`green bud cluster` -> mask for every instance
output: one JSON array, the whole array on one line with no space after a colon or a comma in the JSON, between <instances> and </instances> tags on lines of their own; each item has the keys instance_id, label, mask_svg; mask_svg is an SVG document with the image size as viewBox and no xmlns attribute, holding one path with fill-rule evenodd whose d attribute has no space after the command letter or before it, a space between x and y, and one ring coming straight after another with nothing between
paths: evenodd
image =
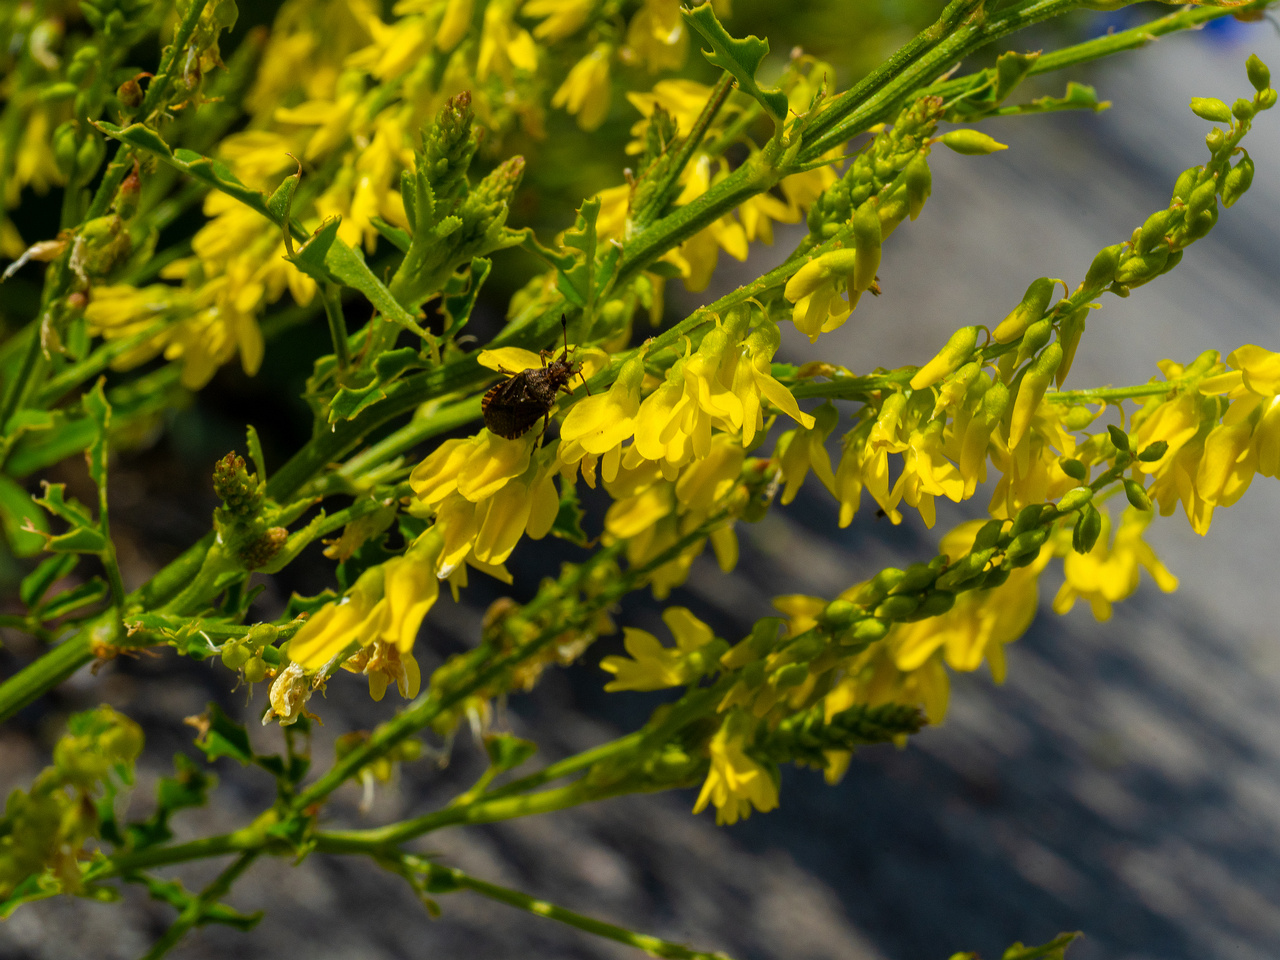
<instances>
[{"instance_id":1,"label":"green bud cluster","mask_svg":"<svg viewBox=\"0 0 1280 960\"><path fill-rule=\"evenodd\" d=\"M903 110L890 129L881 133L854 159L841 179L830 186L810 209L808 223L812 238L818 241L830 237L870 198L878 195L902 174L910 216L917 216L932 187L926 156L928 152L927 142L943 112L942 99L935 97L923 97Z\"/></svg>"},{"instance_id":2,"label":"green bud cluster","mask_svg":"<svg viewBox=\"0 0 1280 960\"><path fill-rule=\"evenodd\" d=\"M917 733L924 723L924 718L916 707L890 703L879 706L856 705L836 714L828 722L821 704L784 718L774 729L762 729L750 752L764 760L775 763L798 762L822 768L828 764L824 751L853 749L858 746L892 741L896 737Z\"/></svg>"},{"instance_id":3,"label":"green bud cluster","mask_svg":"<svg viewBox=\"0 0 1280 960\"><path fill-rule=\"evenodd\" d=\"M285 544L289 534L283 527L271 526L264 515L265 501L265 483L254 473L248 471L244 460L233 451L219 461L213 475L214 492L224 503L214 511L214 525L226 549L248 570L266 566Z\"/></svg>"}]
</instances>

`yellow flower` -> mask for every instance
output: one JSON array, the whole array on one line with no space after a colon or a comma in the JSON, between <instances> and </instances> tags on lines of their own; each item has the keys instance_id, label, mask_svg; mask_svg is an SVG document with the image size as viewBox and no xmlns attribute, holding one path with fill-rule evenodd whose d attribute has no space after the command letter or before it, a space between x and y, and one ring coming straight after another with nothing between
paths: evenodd
<instances>
[{"instance_id":1,"label":"yellow flower","mask_svg":"<svg viewBox=\"0 0 1280 960\"><path fill-rule=\"evenodd\" d=\"M411 652L403 652L396 646L378 639L343 663L343 669L364 674L368 680L371 699L378 702L382 699L388 686L393 682L404 699L411 699L417 696L421 686L421 675L419 667Z\"/></svg>"},{"instance_id":2,"label":"yellow flower","mask_svg":"<svg viewBox=\"0 0 1280 960\"><path fill-rule=\"evenodd\" d=\"M806 430L814 426L814 417L801 411L792 393L771 375L771 361L781 344L781 334L776 323L766 315L746 339L732 378L732 391L742 404L742 441L745 447L750 447L756 434L764 428L764 418L760 400L762 396Z\"/></svg>"},{"instance_id":3,"label":"yellow flower","mask_svg":"<svg viewBox=\"0 0 1280 960\"><path fill-rule=\"evenodd\" d=\"M647 0L633 17L628 27L623 55L630 61L641 60L651 73L678 69L684 64L688 43L688 33L680 13L680 0Z\"/></svg>"},{"instance_id":4,"label":"yellow flower","mask_svg":"<svg viewBox=\"0 0 1280 960\"><path fill-rule=\"evenodd\" d=\"M1081 555L1064 546L1067 551L1064 561L1065 581L1053 602L1053 610L1062 615L1070 610L1078 597L1088 601L1097 620L1104 621L1110 618L1112 604L1130 596L1139 586L1139 567L1145 567L1162 591L1171 592L1177 588L1178 580L1160 562L1151 548L1141 537L1152 518L1150 513L1128 508L1124 513L1113 543L1109 543L1110 517L1104 510L1102 531L1092 551L1086 555Z\"/></svg>"},{"instance_id":5,"label":"yellow flower","mask_svg":"<svg viewBox=\"0 0 1280 960\"><path fill-rule=\"evenodd\" d=\"M661 616L676 641L675 649L664 647L652 634L640 629L624 628L624 645L630 657L610 656L602 659L601 668L617 677L605 686L606 691L632 690L649 691L696 682L714 663L714 659L696 655L715 638L711 628L694 616L686 607L668 607Z\"/></svg>"},{"instance_id":6,"label":"yellow flower","mask_svg":"<svg viewBox=\"0 0 1280 960\"><path fill-rule=\"evenodd\" d=\"M364 646L380 641L405 655L411 651L422 621L438 598L439 585L433 567L443 545L440 535L429 530L414 541L403 555L365 571L343 598L323 607L310 618L290 641L287 652L292 661L308 672L318 670L353 644Z\"/></svg>"},{"instance_id":7,"label":"yellow flower","mask_svg":"<svg viewBox=\"0 0 1280 960\"><path fill-rule=\"evenodd\" d=\"M814 423L810 428L801 427L783 434L779 439L775 454L780 466L785 485L780 502L785 505L793 501L810 469L814 472L832 494L836 494L836 483L825 441L838 423L839 413L833 405L826 403L815 412Z\"/></svg>"},{"instance_id":8,"label":"yellow flower","mask_svg":"<svg viewBox=\"0 0 1280 960\"><path fill-rule=\"evenodd\" d=\"M655 83L650 92L630 92L626 95L628 100L642 115L642 119L634 124L631 130L633 138L626 151L637 154L643 151L645 132L655 109L660 107L670 115L676 126L677 134L686 138L692 130L696 120L707 103L711 93L711 87L691 80L671 79Z\"/></svg>"},{"instance_id":9,"label":"yellow flower","mask_svg":"<svg viewBox=\"0 0 1280 960\"><path fill-rule=\"evenodd\" d=\"M624 364L608 393L582 398L570 409L561 426L559 456L565 464L576 463L584 453L603 458L603 477L608 482L616 476L621 459L621 444L633 436L636 416L641 403L640 390L645 373L643 361L637 357Z\"/></svg>"},{"instance_id":10,"label":"yellow flower","mask_svg":"<svg viewBox=\"0 0 1280 960\"><path fill-rule=\"evenodd\" d=\"M351 133L351 125L359 99L357 91L343 93L336 101L319 100L307 101L292 107L280 107L275 111L274 118L278 123L318 127L308 139L302 157L309 161L325 156L340 145ZM275 169L279 168L278 160Z\"/></svg>"},{"instance_id":11,"label":"yellow flower","mask_svg":"<svg viewBox=\"0 0 1280 960\"><path fill-rule=\"evenodd\" d=\"M522 9L523 15L533 18L545 18L533 31L538 38L554 42L560 40L574 33L585 24L596 4L596 0L527 0Z\"/></svg>"},{"instance_id":12,"label":"yellow flower","mask_svg":"<svg viewBox=\"0 0 1280 960\"><path fill-rule=\"evenodd\" d=\"M552 107L563 107L571 114L576 115L578 124L584 131L596 130L604 121L610 108L611 90L609 64L613 49L608 44L598 44L594 49L575 64L560 87L553 96L551 103Z\"/></svg>"},{"instance_id":13,"label":"yellow flower","mask_svg":"<svg viewBox=\"0 0 1280 960\"><path fill-rule=\"evenodd\" d=\"M443 17L437 30L435 41L437 49L446 52L453 49L465 35L470 25L473 7L473 0L448 0Z\"/></svg>"},{"instance_id":14,"label":"yellow flower","mask_svg":"<svg viewBox=\"0 0 1280 960\"><path fill-rule=\"evenodd\" d=\"M475 76L482 81L493 75L498 75L508 85L513 84L515 71L534 73L537 69L538 60L536 44L529 32L513 24L510 5L491 1L485 10Z\"/></svg>"},{"instance_id":15,"label":"yellow flower","mask_svg":"<svg viewBox=\"0 0 1280 960\"><path fill-rule=\"evenodd\" d=\"M822 332L829 332L842 326L856 305L860 296L853 279L856 255L856 250L847 248L829 252L807 262L793 275L784 288L784 297L794 304L792 318L797 328L814 342Z\"/></svg>"},{"instance_id":16,"label":"yellow flower","mask_svg":"<svg viewBox=\"0 0 1280 960\"><path fill-rule=\"evenodd\" d=\"M711 802L717 807L717 825L732 824L749 816L753 808L767 813L778 806L778 789L774 772L749 757L745 752L746 739L754 732L755 720L742 710L735 710L726 717L709 744L711 767L693 810L695 814L700 813Z\"/></svg>"},{"instance_id":17,"label":"yellow flower","mask_svg":"<svg viewBox=\"0 0 1280 960\"><path fill-rule=\"evenodd\" d=\"M941 419L935 419L910 432L906 445L904 468L897 481L890 499L895 501L898 497L919 511L927 527L932 527L937 519L933 500L937 496L945 496L954 502L960 502L964 497L965 483L957 467L946 458L943 451L943 433L945 422Z\"/></svg>"}]
</instances>

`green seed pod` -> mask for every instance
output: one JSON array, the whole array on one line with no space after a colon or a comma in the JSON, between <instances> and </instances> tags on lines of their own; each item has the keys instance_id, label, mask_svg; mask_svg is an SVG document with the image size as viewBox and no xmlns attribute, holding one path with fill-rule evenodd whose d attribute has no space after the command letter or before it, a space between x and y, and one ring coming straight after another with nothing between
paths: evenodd
<instances>
[{"instance_id":1,"label":"green seed pod","mask_svg":"<svg viewBox=\"0 0 1280 960\"><path fill-rule=\"evenodd\" d=\"M1084 288L1091 290L1100 289L1112 282L1123 248L1122 244L1115 244L1100 250L1093 260L1086 274L1084 281Z\"/></svg>"},{"instance_id":2,"label":"green seed pod","mask_svg":"<svg viewBox=\"0 0 1280 960\"><path fill-rule=\"evenodd\" d=\"M830 602L817 618L818 624L829 630L836 631L843 630L864 615L862 609L848 600L837 599Z\"/></svg>"},{"instance_id":3,"label":"green seed pod","mask_svg":"<svg viewBox=\"0 0 1280 960\"><path fill-rule=\"evenodd\" d=\"M904 577L893 589L892 594L915 594L932 584L937 579L938 569L931 563L920 562L911 565L906 569Z\"/></svg>"},{"instance_id":4,"label":"green seed pod","mask_svg":"<svg viewBox=\"0 0 1280 960\"><path fill-rule=\"evenodd\" d=\"M1183 257L1184 251L1180 249L1171 251L1165 263L1158 275L1166 274L1176 267Z\"/></svg>"},{"instance_id":5,"label":"green seed pod","mask_svg":"<svg viewBox=\"0 0 1280 960\"><path fill-rule=\"evenodd\" d=\"M989 590L994 589L1004 584L1009 578L1011 571L1009 567L997 567L987 572L975 589L984 590Z\"/></svg>"},{"instance_id":6,"label":"green seed pod","mask_svg":"<svg viewBox=\"0 0 1280 960\"><path fill-rule=\"evenodd\" d=\"M788 689L800 685L808 678L809 672L808 664L802 663L794 663L783 667L774 674L772 679L774 687L779 690Z\"/></svg>"},{"instance_id":7,"label":"green seed pod","mask_svg":"<svg viewBox=\"0 0 1280 960\"><path fill-rule=\"evenodd\" d=\"M1050 317L1045 317L1029 326L1024 334L1015 357L1014 368L1019 367L1026 360L1035 354L1048 343L1053 333L1053 325Z\"/></svg>"},{"instance_id":8,"label":"green seed pod","mask_svg":"<svg viewBox=\"0 0 1280 960\"><path fill-rule=\"evenodd\" d=\"M1185 203L1198 183L1203 170L1201 166L1195 166L1182 172L1175 183L1173 194L1173 199Z\"/></svg>"},{"instance_id":9,"label":"green seed pod","mask_svg":"<svg viewBox=\"0 0 1280 960\"><path fill-rule=\"evenodd\" d=\"M1165 267L1170 251L1168 246L1163 245L1148 253L1132 255L1122 262L1117 271L1115 281L1129 287L1141 285L1155 278Z\"/></svg>"},{"instance_id":10,"label":"green seed pod","mask_svg":"<svg viewBox=\"0 0 1280 960\"><path fill-rule=\"evenodd\" d=\"M1256 109L1252 101L1244 98L1239 98L1233 102L1231 109L1232 114L1240 121L1248 121L1254 116Z\"/></svg>"},{"instance_id":11,"label":"green seed pod","mask_svg":"<svg viewBox=\"0 0 1280 960\"><path fill-rule=\"evenodd\" d=\"M1086 304L1071 312L1060 322L1058 337L1063 349L1063 358L1055 378L1056 385L1060 388L1068 375L1074 360L1075 354L1085 329L1089 308Z\"/></svg>"},{"instance_id":12,"label":"green seed pod","mask_svg":"<svg viewBox=\"0 0 1280 960\"><path fill-rule=\"evenodd\" d=\"M1219 215L1217 205L1214 204L1193 218L1189 216L1178 239L1182 245L1186 245L1207 235L1216 224Z\"/></svg>"},{"instance_id":13,"label":"green seed pod","mask_svg":"<svg viewBox=\"0 0 1280 960\"><path fill-rule=\"evenodd\" d=\"M995 552L994 546L985 549L973 551L962 558L946 570L938 579L935 584L935 589L940 590L953 591L963 586L982 574L987 563Z\"/></svg>"},{"instance_id":14,"label":"green seed pod","mask_svg":"<svg viewBox=\"0 0 1280 960\"><path fill-rule=\"evenodd\" d=\"M1000 541L1004 533L1004 520L993 519L986 522L978 531L971 549L971 553L978 553L995 547Z\"/></svg>"},{"instance_id":15,"label":"green seed pod","mask_svg":"<svg viewBox=\"0 0 1280 960\"><path fill-rule=\"evenodd\" d=\"M1135 249L1139 254L1148 253L1164 240L1166 234L1172 225L1176 215L1172 210L1162 210L1154 213L1147 219L1141 229Z\"/></svg>"},{"instance_id":16,"label":"green seed pod","mask_svg":"<svg viewBox=\"0 0 1280 960\"><path fill-rule=\"evenodd\" d=\"M1055 283L1051 278L1043 277L1032 282L1027 289L1020 303L995 329L991 335L997 343L1008 343L1022 335L1029 326L1043 316L1053 295Z\"/></svg>"},{"instance_id":17,"label":"green seed pod","mask_svg":"<svg viewBox=\"0 0 1280 960\"><path fill-rule=\"evenodd\" d=\"M1258 93L1255 98L1256 105L1259 111L1267 110L1273 107L1277 101L1277 91L1273 88Z\"/></svg>"},{"instance_id":18,"label":"green seed pod","mask_svg":"<svg viewBox=\"0 0 1280 960\"><path fill-rule=\"evenodd\" d=\"M868 607L877 604L887 597L891 589L899 583L905 575L905 571L897 568L887 568L879 572L863 589L863 593L859 597L859 602Z\"/></svg>"},{"instance_id":19,"label":"green seed pod","mask_svg":"<svg viewBox=\"0 0 1280 960\"><path fill-rule=\"evenodd\" d=\"M74 96L78 92L79 88L76 84L64 81L55 83L42 88L38 97L38 102L49 103L67 99Z\"/></svg>"},{"instance_id":20,"label":"green seed pod","mask_svg":"<svg viewBox=\"0 0 1280 960\"><path fill-rule=\"evenodd\" d=\"M1126 432L1116 425L1112 424L1107 426L1108 433L1112 444L1119 451L1128 452L1131 447L1129 438Z\"/></svg>"},{"instance_id":21,"label":"green seed pod","mask_svg":"<svg viewBox=\"0 0 1280 960\"><path fill-rule=\"evenodd\" d=\"M1006 549L1006 555L1013 560L1029 554L1036 555L1048 537L1048 529L1038 528L1024 531L1014 538Z\"/></svg>"},{"instance_id":22,"label":"green seed pod","mask_svg":"<svg viewBox=\"0 0 1280 960\"><path fill-rule=\"evenodd\" d=\"M243 667L244 675L247 682L252 683L260 682L265 679L267 670L266 662L259 656L248 660Z\"/></svg>"},{"instance_id":23,"label":"green seed pod","mask_svg":"<svg viewBox=\"0 0 1280 960\"><path fill-rule=\"evenodd\" d=\"M1165 441L1156 441L1144 448L1138 455L1137 460L1144 462L1154 462L1163 458L1167 452L1169 444Z\"/></svg>"},{"instance_id":24,"label":"green seed pod","mask_svg":"<svg viewBox=\"0 0 1280 960\"><path fill-rule=\"evenodd\" d=\"M859 207L853 217L852 229L856 253L853 275L854 290L860 293L872 287L881 259L882 228L879 213L875 205L869 201Z\"/></svg>"},{"instance_id":25,"label":"green seed pod","mask_svg":"<svg viewBox=\"0 0 1280 960\"><path fill-rule=\"evenodd\" d=\"M1223 178L1222 195L1223 206L1229 208L1248 190L1251 185L1254 175L1254 164L1246 152L1238 163L1227 172Z\"/></svg>"},{"instance_id":26,"label":"green seed pod","mask_svg":"<svg viewBox=\"0 0 1280 960\"><path fill-rule=\"evenodd\" d=\"M919 597L910 595L896 595L888 598L876 607L874 613L877 618L893 621L901 620L915 612L921 602Z\"/></svg>"},{"instance_id":27,"label":"green seed pod","mask_svg":"<svg viewBox=\"0 0 1280 960\"><path fill-rule=\"evenodd\" d=\"M258 623L251 626L246 637L247 642L256 649L260 650L264 647L275 642L279 634L279 628L273 624L265 623Z\"/></svg>"},{"instance_id":28,"label":"green seed pod","mask_svg":"<svg viewBox=\"0 0 1280 960\"><path fill-rule=\"evenodd\" d=\"M251 656L250 652L243 642L236 640L230 640L223 644L221 651L221 661L228 669L237 670L244 666Z\"/></svg>"},{"instance_id":29,"label":"green seed pod","mask_svg":"<svg viewBox=\"0 0 1280 960\"><path fill-rule=\"evenodd\" d=\"M965 128L950 131L939 138L942 143L954 151L963 155L984 155L1006 149L1008 145L1002 144L985 134L973 129Z\"/></svg>"},{"instance_id":30,"label":"green seed pod","mask_svg":"<svg viewBox=\"0 0 1280 960\"><path fill-rule=\"evenodd\" d=\"M931 193L932 185L931 173L925 154L920 151L907 165L903 174L908 200L909 216L913 221L918 217Z\"/></svg>"},{"instance_id":31,"label":"green seed pod","mask_svg":"<svg viewBox=\"0 0 1280 960\"><path fill-rule=\"evenodd\" d=\"M64 177L70 177L74 168L77 149L76 121L65 121L56 128L52 137L53 142L55 163L60 174Z\"/></svg>"},{"instance_id":32,"label":"green seed pod","mask_svg":"<svg viewBox=\"0 0 1280 960\"><path fill-rule=\"evenodd\" d=\"M1015 540L1024 533L1036 527L1039 522L1041 514L1044 509L1044 504L1028 504L1020 510L1014 519L1013 525L1009 532L1010 537Z\"/></svg>"},{"instance_id":33,"label":"green seed pod","mask_svg":"<svg viewBox=\"0 0 1280 960\"><path fill-rule=\"evenodd\" d=\"M1079 486L1067 492L1058 502L1057 509L1062 514L1070 513L1088 504L1092 500L1093 492L1089 486Z\"/></svg>"},{"instance_id":34,"label":"green seed pod","mask_svg":"<svg viewBox=\"0 0 1280 960\"><path fill-rule=\"evenodd\" d=\"M888 632L890 625L885 621L873 618L867 618L853 625L841 638L842 645L865 645L882 639Z\"/></svg>"},{"instance_id":35,"label":"green seed pod","mask_svg":"<svg viewBox=\"0 0 1280 960\"><path fill-rule=\"evenodd\" d=\"M1152 510L1152 504L1149 496L1141 484L1132 479L1124 479L1123 484L1126 497L1131 505L1135 508L1142 511L1148 511Z\"/></svg>"},{"instance_id":36,"label":"green seed pod","mask_svg":"<svg viewBox=\"0 0 1280 960\"><path fill-rule=\"evenodd\" d=\"M1095 420L1100 413L1082 404L1071 407L1067 414L1063 419L1063 424L1069 430L1074 432L1083 430Z\"/></svg>"},{"instance_id":37,"label":"green seed pod","mask_svg":"<svg viewBox=\"0 0 1280 960\"><path fill-rule=\"evenodd\" d=\"M954 333L939 353L924 366L920 368L910 381L910 387L914 390L920 390L930 386L957 370L971 359L977 342L979 329L976 325L962 328Z\"/></svg>"},{"instance_id":38,"label":"green seed pod","mask_svg":"<svg viewBox=\"0 0 1280 960\"><path fill-rule=\"evenodd\" d=\"M785 661L793 663L808 663L821 654L827 648L827 640L820 632L814 631L798 638L786 648L782 656Z\"/></svg>"},{"instance_id":39,"label":"green seed pod","mask_svg":"<svg viewBox=\"0 0 1280 960\"><path fill-rule=\"evenodd\" d=\"M105 142L101 137L91 134L80 144L76 152L76 180L80 183L85 183L95 175L105 155L106 149Z\"/></svg>"},{"instance_id":40,"label":"green seed pod","mask_svg":"<svg viewBox=\"0 0 1280 960\"><path fill-rule=\"evenodd\" d=\"M1101 515L1096 508L1090 504L1082 510L1073 530L1073 550L1082 555L1090 553L1096 544L1101 531Z\"/></svg>"},{"instance_id":41,"label":"green seed pod","mask_svg":"<svg viewBox=\"0 0 1280 960\"><path fill-rule=\"evenodd\" d=\"M1087 479L1088 473L1087 467L1078 459L1068 458L1060 461L1060 467L1066 475L1080 483L1085 483Z\"/></svg>"},{"instance_id":42,"label":"green seed pod","mask_svg":"<svg viewBox=\"0 0 1280 960\"><path fill-rule=\"evenodd\" d=\"M1246 72L1251 85L1260 92L1269 88L1271 79L1269 68L1256 54L1251 54L1246 63Z\"/></svg>"},{"instance_id":43,"label":"green seed pod","mask_svg":"<svg viewBox=\"0 0 1280 960\"><path fill-rule=\"evenodd\" d=\"M951 592L935 590L926 595L917 611L912 615L913 619L926 619L944 614L954 606L955 600L955 594Z\"/></svg>"},{"instance_id":44,"label":"green seed pod","mask_svg":"<svg viewBox=\"0 0 1280 960\"><path fill-rule=\"evenodd\" d=\"M1222 101L1216 98L1193 98L1189 105L1193 113L1202 119L1213 122L1230 123L1232 119L1230 108Z\"/></svg>"}]
</instances>

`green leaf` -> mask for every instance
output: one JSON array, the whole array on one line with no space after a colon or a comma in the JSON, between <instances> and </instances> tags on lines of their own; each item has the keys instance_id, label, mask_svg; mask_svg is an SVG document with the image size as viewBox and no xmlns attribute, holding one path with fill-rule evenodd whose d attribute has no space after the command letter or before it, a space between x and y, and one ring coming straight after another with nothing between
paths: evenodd
<instances>
[{"instance_id":1,"label":"green leaf","mask_svg":"<svg viewBox=\"0 0 1280 960\"><path fill-rule=\"evenodd\" d=\"M682 16L713 48L710 52L704 50L703 54L709 62L729 72L738 83L739 88L757 100L775 123L775 129L779 131L787 116L788 102L786 95L778 89L764 90L756 83L755 74L769 50L769 41L753 36L740 40L731 37L715 15L711 3L707 2L691 10L682 10Z\"/></svg>"},{"instance_id":2,"label":"green leaf","mask_svg":"<svg viewBox=\"0 0 1280 960\"><path fill-rule=\"evenodd\" d=\"M48 534L48 526L44 515L30 494L12 479L0 473L0 524L10 548L15 556L22 557L35 555L44 549L45 537L40 534Z\"/></svg>"},{"instance_id":3,"label":"green leaf","mask_svg":"<svg viewBox=\"0 0 1280 960\"><path fill-rule=\"evenodd\" d=\"M380 217L375 216L370 219L372 224L381 236L402 252L408 252L412 239L409 232L386 221Z\"/></svg>"},{"instance_id":4,"label":"green leaf","mask_svg":"<svg viewBox=\"0 0 1280 960\"><path fill-rule=\"evenodd\" d=\"M245 728L228 717L216 703L210 702L202 720L208 724L194 742L210 761L226 756L234 759L243 766L253 763L255 759Z\"/></svg>"},{"instance_id":5,"label":"green leaf","mask_svg":"<svg viewBox=\"0 0 1280 960\"><path fill-rule=\"evenodd\" d=\"M569 481L562 480L560 504L559 510L551 530L552 535L580 546L587 546L590 540L582 528L582 520L585 515L580 505L575 486Z\"/></svg>"},{"instance_id":6,"label":"green leaf","mask_svg":"<svg viewBox=\"0 0 1280 960\"><path fill-rule=\"evenodd\" d=\"M1010 51L999 55L995 69L995 98L997 102L1002 101L1021 83L1040 56L1039 52L1021 54Z\"/></svg>"},{"instance_id":7,"label":"green leaf","mask_svg":"<svg viewBox=\"0 0 1280 960\"><path fill-rule=\"evenodd\" d=\"M337 237L337 232L341 224L341 217L335 216L324 220L320 226L304 244L296 250L294 256L286 258L303 272L321 284L335 282L324 263Z\"/></svg>"},{"instance_id":8,"label":"green leaf","mask_svg":"<svg viewBox=\"0 0 1280 960\"><path fill-rule=\"evenodd\" d=\"M509 734L501 733L487 735L483 741L491 765L498 773L515 768L533 756L537 749L537 743Z\"/></svg>"},{"instance_id":9,"label":"green leaf","mask_svg":"<svg viewBox=\"0 0 1280 960\"><path fill-rule=\"evenodd\" d=\"M578 209L574 226L565 232L563 243L565 247L577 250L580 255L572 255L572 266L563 266L557 262L557 287L566 298L577 307L586 309L591 302L595 291L595 263L598 243L596 225L601 203L597 196L583 202Z\"/></svg>"},{"instance_id":10,"label":"green leaf","mask_svg":"<svg viewBox=\"0 0 1280 960\"><path fill-rule=\"evenodd\" d=\"M108 433L111 415L111 408L106 399L103 388L104 380L100 378L93 388L82 397L83 410L96 428L96 434L87 452L86 458L91 478L100 491L100 501L105 502L105 492L107 481Z\"/></svg>"},{"instance_id":11,"label":"green leaf","mask_svg":"<svg viewBox=\"0 0 1280 960\"><path fill-rule=\"evenodd\" d=\"M98 577L95 577L69 590L58 593L43 604L40 610L41 619L45 621L53 620L105 599L110 591L105 581ZM74 558L69 553L67 558Z\"/></svg>"},{"instance_id":12,"label":"green leaf","mask_svg":"<svg viewBox=\"0 0 1280 960\"><path fill-rule=\"evenodd\" d=\"M279 223L283 223L289 214L293 198L300 181L300 169L299 172L285 178L273 193L267 199L266 204L267 210L272 219Z\"/></svg>"},{"instance_id":13,"label":"green leaf","mask_svg":"<svg viewBox=\"0 0 1280 960\"><path fill-rule=\"evenodd\" d=\"M252 425L246 425L246 445L252 462L259 479L265 482L267 478L265 460L260 439L256 430Z\"/></svg>"},{"instance_id":14,"label":"green leaf","mask_svg":"<svg viewBox=\"0 0 1280 960\"><path fill-rule=\"evenodd\" d=\"M1027 947L1019 942L1012 945L1004 952L1002 960L1064 960L1066 948L1082 934L1078 932L1070 932L1061 934L1048 943L1038 946Z\"/></svg>"},{"instance_id":15,"label":"green leaf","mask_svg":"<svg viewBox=\"0 0 1280 960\"><path fill-rule=\"evenodd\" d=\"M79 559L73 555L62 555L48 558L41 562L36 569L22 580L20 588L20 600L29 609L35 607L43 598L54 583L66 576L74 569Z\"/></svg>"},{"instance_id":16,"label":"green leaf","mask_svg":"<svg viewBox=\"0 0 1280 960\"><path fill-rule=\"evenodd\" d=\"M449 339L468 322L477 299L479 291L489 274L492 265L490 259L476 257L471 260L469 272L452 274L443 292L441 307L447 321L442 339Z\"/></svg>"},{"instance_id":17,"label":"green leaf","mask_svg":"<svg viewBox=\"0 0 1280 960\"><path fill-rule=\"evenodd\" d=\"M199 904L199 897L188 892L179 881L167 881L140 873L128 873L125 879L143 884L153 899L167 904L181 913L193 905ZM215 923L230 926L241 931L251 930L261 919L264 914L260 911L246 915L222 903L201 904L197 925Z\"/></svg>"}]
</instances>

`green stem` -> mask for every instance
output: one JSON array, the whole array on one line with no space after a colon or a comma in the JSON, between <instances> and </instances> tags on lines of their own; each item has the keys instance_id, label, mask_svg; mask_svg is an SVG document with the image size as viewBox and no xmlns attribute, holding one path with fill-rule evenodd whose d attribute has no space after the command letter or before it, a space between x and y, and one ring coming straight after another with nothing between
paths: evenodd
<instances>
[{"instance_id":1,"label":"green stem","mask_svg":"<svg viewBox=\"0 0 1280 960\"><path fill-rule=\"evenodd\" d=\"M583 931L641 950L650 955L668 960L730 960L723 953L713 954L692 950L682 945L653 936L639 933L589 917L515 890L503 887L478 879L453 868L445 867L417 857L411 859L419 869L427 873L428 890L432 884L446 888L465 889L532 914L554 920Z\"/></svg>"},{"instance_id":2,"label":"green stem","mask_svg":"<svg viewBox=\"0 0 1280 960\"><path fill-rule=\"evenodd\" d=\"M324 283L321 287L320 293L326 316L337 363L338 380L341 381L350 365L351 360L349 338L341 301L336 284Z\"/></svg>"},{"instance_id":3,"label":"green stem","mask_svg":"<svg viewBox=\"0 0 1280 960\"><path fill-rule=\"evenodd\" d=\"M158 960L177 944L191 928L200 922L207 907L226 895L234 883L252 864L262 851L252 850L242 854L218 875L180 914L164 935L140 960Z\"/></svg>"}]
</instances>

